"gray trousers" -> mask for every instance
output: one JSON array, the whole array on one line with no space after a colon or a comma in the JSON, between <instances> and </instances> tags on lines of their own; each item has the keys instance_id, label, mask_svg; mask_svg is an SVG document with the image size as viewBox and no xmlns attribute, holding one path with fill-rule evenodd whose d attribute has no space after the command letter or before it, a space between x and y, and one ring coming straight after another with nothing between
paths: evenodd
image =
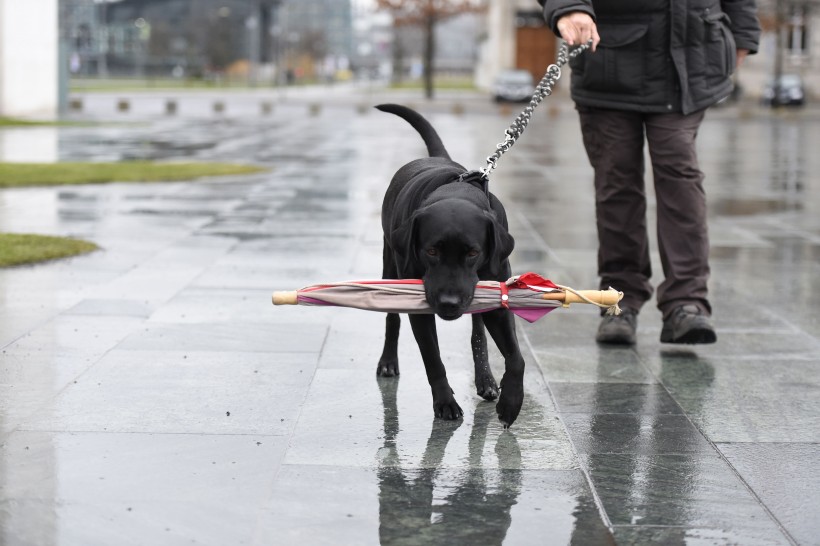
<instances>
[{"instance_id":1,"label":"gray trousers","mask_svg":"<svg viewBox=\"0 0 820 546\"><path fill-rule=\"evenodd\" d=\"M654 114L584 107L578 105L585 148L595 173L596 216L599 241L598 268L602 288L613 287L625 293L621 306L639 310L653 293L646 213L644 141L648 142L657 202L657 237L664 278L657 289L657 304L665 318L680 305L694 303L709 315L712 310L707 298L707 283L710 272L708 260L709 248L706 213L706 199L696 153L696 136L705 111L689 114Z\"/></svg>"}]
</instances>

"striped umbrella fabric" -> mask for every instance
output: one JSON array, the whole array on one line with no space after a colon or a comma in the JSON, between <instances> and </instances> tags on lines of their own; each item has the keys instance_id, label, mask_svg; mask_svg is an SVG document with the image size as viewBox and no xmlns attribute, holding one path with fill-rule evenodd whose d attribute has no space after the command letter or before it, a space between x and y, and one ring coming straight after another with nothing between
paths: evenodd
<instances>
[{"instance_id":1,"label":"striped umbrella fabric","mask_svg":"<svg viewBox=\"0 0 820 546\"><path fill-rule=\"evenodd\" d=\"M614 290L577 290L557 284L534 273L526 273L511 278L505 282L491 281L480 281L476 286L474 297L466 313L480 313L503 307L529 322L534 322L555 308L568 306L572 303L588 303L604 308L611 314L620 314L619 303L624 293ZM429 314L433 312L426 300L423 281L419 279L379 279L377 280L351 281L308 286L296 291L278 291L273 294L273 305L337 306L392 313L414 313Z\"/></svg>"}]
</instances>

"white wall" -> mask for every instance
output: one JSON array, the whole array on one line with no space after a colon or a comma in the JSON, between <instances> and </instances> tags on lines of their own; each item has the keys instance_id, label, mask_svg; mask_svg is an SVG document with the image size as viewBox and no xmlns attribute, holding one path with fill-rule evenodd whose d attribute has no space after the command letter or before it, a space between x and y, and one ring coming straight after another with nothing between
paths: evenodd
<instances>
[{"instance_id":1,"label":"white wall","mask_svg":"<svg viewBox=\"0 0 820 546\"><path fill-rule=\"evenodd\" d=\"M58 105L58 0L0 0L0 116L56 117Z\"/></svg>"},{"instance_id":2,"label":"white wall","mask_svg":"<svg viewBox=\"0 0 820 546\"><path fill-rule=\"evenodd\" d=\"M475 76L476 84L479 88L488 89L498 72L504 69L513 68L515 61L515 15L517 4L508 0L490 0L487 16L487 39L480 45L479 60Z\"/></svg>"}]
</instances>

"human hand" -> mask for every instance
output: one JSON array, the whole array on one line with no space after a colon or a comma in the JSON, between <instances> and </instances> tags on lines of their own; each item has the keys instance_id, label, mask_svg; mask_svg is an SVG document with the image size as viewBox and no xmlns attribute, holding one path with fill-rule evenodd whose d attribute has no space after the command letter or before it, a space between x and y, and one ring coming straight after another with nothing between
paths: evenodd
<instances>
[{"instance_id":1,"label":"human hand","mask_svg":"<svg viewBox=\"0 0 820 546\"><path fill-rule=\"evenodd\" d=\"M580 45L592 41L592 51L595 51L600 39L595 22L588 13L579 11L567 13L560 18L557 23L557 28L562 38L570 45Z\"/></svg>"},{"instance_id":2,"label":"human hand","mask_svg":"<svg viewBox=\"0 0 820 546\"><path fill-rule=\"evenodd\" d=\"M748 54L749 54L750 50L746 49L737 49L736 56L736 67L739 68Z\"/></svg>"}]
</instances>

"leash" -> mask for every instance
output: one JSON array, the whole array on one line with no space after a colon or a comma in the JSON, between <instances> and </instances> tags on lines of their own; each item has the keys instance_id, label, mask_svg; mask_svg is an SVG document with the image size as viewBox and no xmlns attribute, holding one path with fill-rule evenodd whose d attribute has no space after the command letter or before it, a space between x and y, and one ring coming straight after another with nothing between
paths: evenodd
<instances>
[{"instance_id":1,"label":"leash","mask_svg":"<svg viewBox=\"0 0 820 546\"><path fill-rule=\"evenodd\" d=\"M511 148L521 136L528 124L535 109L545 97L551 95L554 86L561 76L561 67L569 61L591 47L591 41L570 50L566 42L561 40L555 65L551 64L537 86L529 105L522 111L505 132L505 139L496 146L496 151L487 158L487 166L479 171L482 178L489 181L489 175L496 167L501 156Z\"/></svg>"}]
</instances>

